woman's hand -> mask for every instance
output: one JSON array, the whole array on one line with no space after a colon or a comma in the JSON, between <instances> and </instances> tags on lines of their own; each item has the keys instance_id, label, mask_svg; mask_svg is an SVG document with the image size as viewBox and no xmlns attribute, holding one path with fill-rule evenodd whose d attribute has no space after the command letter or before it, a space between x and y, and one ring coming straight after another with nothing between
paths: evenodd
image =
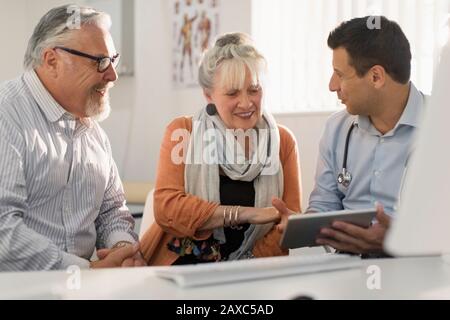
<instances>
[{"instance_id":1,"label":"woman's hand","mask_svg":"<svg viewBox=\"0 0 450 320\"><path fill-rule=\"evenodd\" d=\"M244 219L247 223L254 224L264 224L273 223L278 224L281 220L281 216L279 212L273 207L267 207L265 208L247 208L243 213Z\"/></svg>"},{"instance_id":2,"label":"woman's hand","mask_svg":"<svg viewBox=\"0 0 450 320\"><path fill-rule=\"evenodd\" d=\"M198 231L212 230L216 228L230 226L237 220L239 225L247 223L252 224L264 224L273 223L277 225L277 228L281 233L287 222L287 219L291 212L288 210L279 211L274 207L257 208L253 207L239 207L237 219L235 217L234 211L237 206L219 206L210 218ZM281 200L274 198L272 202L275 207ZM230 210L233 212L229 215Z\"/></svg>"}]
</instances>

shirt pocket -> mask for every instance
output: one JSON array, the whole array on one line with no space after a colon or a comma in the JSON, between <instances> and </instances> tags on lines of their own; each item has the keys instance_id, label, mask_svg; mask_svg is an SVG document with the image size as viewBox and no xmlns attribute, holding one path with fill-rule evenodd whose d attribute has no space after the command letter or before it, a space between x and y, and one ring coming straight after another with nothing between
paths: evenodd
<instances>
[{"instance_id":1,"label":"shirt pocket","mask_svg":"<svg viewBox=\"0 0 450 320\"><path fill-rule=\"evenodd\" d=\"M86 195L90 204L98 210L100 210L105 194L108 185L109 177L109 166L106 164L110 162L101 162L97 163L89 162L85 164L83 170L84 174L83 181L86 181L82 187L86 189L82 192Z\"/></svg>"}]
</instances>

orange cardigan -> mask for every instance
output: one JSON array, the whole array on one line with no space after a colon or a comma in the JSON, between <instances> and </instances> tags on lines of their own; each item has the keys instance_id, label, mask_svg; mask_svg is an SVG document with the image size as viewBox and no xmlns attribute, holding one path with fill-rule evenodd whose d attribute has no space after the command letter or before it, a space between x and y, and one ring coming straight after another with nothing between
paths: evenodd
<instances>
[{"instance_id":1,"label":"orange cardigan","mask_svg":"<svg viewBox=\"0 0 450 320\"><path fill-rule=\"evenodd\" d=\"M167 244L175 237L183 238L188 237L198 240L205 240L211 236L212 231L196 232L200 227L209 219L220 204L208 202L194 195L186 194L184 183L184 173L185 167L184 163L175 165L171 159L171 155L174 149L182 140L176 141L170 141L173 131L179 129L186 129L192 133L192 117L182 117L176 119L167 127L161 148L154 197L154 213L156 222L147 231L141 239L141 250L148 264L152 266L161 266L173 264L179 256L167 248ZM280 139L280 161L282 165L284 174L284 189L283 200L292 211L300 212L300 174L297 145L293 134L286 128L279 125ZM281 235L274 229L263 238L257 241L253 250L253 254L258 257L269 256L287 255L289 251L280 249L279 244ZM187 147L187 141L183 141Z\"/></svg>"}]
</instances>

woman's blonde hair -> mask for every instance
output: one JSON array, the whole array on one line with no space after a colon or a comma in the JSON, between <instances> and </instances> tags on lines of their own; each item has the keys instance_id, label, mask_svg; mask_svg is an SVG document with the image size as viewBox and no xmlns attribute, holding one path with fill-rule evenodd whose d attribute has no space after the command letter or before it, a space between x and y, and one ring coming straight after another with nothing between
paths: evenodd
<instances>
[{"instance_id":1,"label":"woman's blonde hair","mask_svg":"<svg viewBox=\"0 0 450 320\"><path fill-rule=\"evenodd\" d=\"M221 70L220 77L218 80L218 84L231 89L242 89L244 85L247 74L249 72L254 85L259 84L261 71L265 69L266 64L265 59L255 48L249 36L243 33L228 33L219 37L213 47L205 52L200 65L199 72L199 82L203 89L212 89L215 84L214 82L217 71Z\"/></svg>"}]
</instances>

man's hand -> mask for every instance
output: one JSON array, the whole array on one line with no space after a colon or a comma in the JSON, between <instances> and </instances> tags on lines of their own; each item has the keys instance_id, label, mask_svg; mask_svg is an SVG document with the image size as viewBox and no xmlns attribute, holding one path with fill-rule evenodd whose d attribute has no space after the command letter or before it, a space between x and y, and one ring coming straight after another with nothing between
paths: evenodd
<instances>
[{"instance_id":1,"label":"man's hand","mask_svg":"<svg viewBox=\"0 0 450 320\"><path fill-rule=\"evenodd\" d=\"M120 247L109 249L103 249L98 251L97 255L100 260L95 262L91 262L91 268L106 268L129 267L141 267L147 265L140 252L139 249L140 248L139 243L133 245L131 244Z\"/></svg>"},{"instance_id":2,"label":"man's hand","mask_svg":"<svg viewBox=\"0 0 450 320\"><path fill-rule=\"evenodd\" d=\"M296 213L288 209L286 205L281 199L277 198L273 198L272 201L272 205L277 209L280 214L281 219L279 223L276 226L277 231L282 234L287 225L288 217L293 214L295 214Z\"/></svg>"},{"instance_id":3,"label":"man's hand","mask_svg":"<svg viewBox=\"0 0 450 320\"><path fill-rule=\"evenodd\" d=\"M319 237L316 242L318 244L331 246L337 250L347 252L359 254L370 253L379 253L383 252L383 244L386 232L390 225L390 217L384 213L384 209L382 205L377 205L377 213L376 217L379 222L366 229L347 223L338 221L333 223L331 228L326 228L322 229Z\"/></svg>"}]
</instances>

